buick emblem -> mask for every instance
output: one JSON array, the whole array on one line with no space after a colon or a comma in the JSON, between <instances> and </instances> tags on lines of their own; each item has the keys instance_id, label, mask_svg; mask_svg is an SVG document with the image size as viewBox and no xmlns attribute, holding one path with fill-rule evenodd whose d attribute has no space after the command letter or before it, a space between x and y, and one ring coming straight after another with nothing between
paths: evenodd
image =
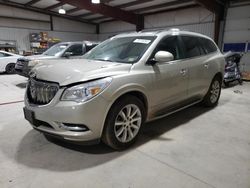
<instances>
[{"instance_id":1,"label":"buick emblem","mask_svg":"<svg viewBox=\"0 0 250 188\"><path fill-rule=\"evenodd\" d=\"M31 78L35 78L36 76L36 72L32 71L29 73L29 77Z\"/></svg>"}]
</instances>

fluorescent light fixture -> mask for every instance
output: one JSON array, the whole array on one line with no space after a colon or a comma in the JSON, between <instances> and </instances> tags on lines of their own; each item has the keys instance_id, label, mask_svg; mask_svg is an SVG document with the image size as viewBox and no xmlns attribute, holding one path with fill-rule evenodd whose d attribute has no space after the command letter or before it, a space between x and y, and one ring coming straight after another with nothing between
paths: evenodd
<instances>
[{"instance_id":1,"label":"fluorescent light fixture","mask_svg":"<svg viewBox=\"0 0 250 188\"><path fill-rule=\"evenodd\" d=\"M58 14L66 14L66 13L65 9L61 8L60 8L58 12L60 13Z\"/></svg>"},{"instance_id":2,"label":"fluorescent light fixture","mask_svg":"<svg viewBox=\"0 0 250 188\"><path fill-rule=\"evenodd\" d=\"M92 0L90 1L94 4L100 4L100 0Z\"/></svg>"}]
</instances>

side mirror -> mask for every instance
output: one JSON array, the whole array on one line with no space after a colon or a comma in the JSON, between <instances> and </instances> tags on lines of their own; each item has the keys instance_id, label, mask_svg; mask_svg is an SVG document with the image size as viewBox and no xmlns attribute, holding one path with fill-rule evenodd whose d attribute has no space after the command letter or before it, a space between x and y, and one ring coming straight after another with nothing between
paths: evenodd
<instances>
[{"instance_id":1,"label":"side mirror","mask_svg":"<svg viewBox=\"0 0 250 188\"><path fill-rule=\"evenodd\" d=\"M168 62L174 60L174 58L173 54L167 51L158 51L155 55L154 60L157 62Z\"/></svg>"},{"instance_id":2,"label":"side mirror","mask_svg":"<svg viewBox=\"0 0 250 188\"><path fill-rule=\"evenodd\" d=\"M63 57L68 58L74 54L71 52L65 52L63 56Z\"/></svg>"}]
</instances>

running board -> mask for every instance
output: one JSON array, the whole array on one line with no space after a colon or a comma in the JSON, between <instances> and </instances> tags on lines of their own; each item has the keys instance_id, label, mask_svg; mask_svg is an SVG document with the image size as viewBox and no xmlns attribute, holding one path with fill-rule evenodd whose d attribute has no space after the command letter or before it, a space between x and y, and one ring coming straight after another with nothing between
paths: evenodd
<instances>
[{"instance_id":1,"label":"running board","mask_svg":"<svg viewBox=\"0 0 250 188\"><path fill-rule=\"evenodd\" d=\"M201 102L202 100L202 99L195 102L191 103L190 104L177 109L167 113L163 115L157 116L147 121L148 122L154 121L168 116L175 113L185 109Z\"/></svg>"}]
</instances>

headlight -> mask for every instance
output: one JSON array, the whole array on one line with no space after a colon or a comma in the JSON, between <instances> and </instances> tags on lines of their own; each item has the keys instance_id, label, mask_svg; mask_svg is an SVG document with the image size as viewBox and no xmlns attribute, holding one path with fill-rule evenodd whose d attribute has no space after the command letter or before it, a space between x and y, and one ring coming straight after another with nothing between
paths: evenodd
<instances>
[{"instance_id":1,"label":"headlight","mask_svg":"<svg viewBox=\"0 0 250 188\"><path fill-rule=\"evenodd\" d=\"M83 102L88 100L99 94L102 91L109 86L112 80L111 76L106 78L100 79L95 81L91 81L86 83L71 87L65 90L62 95L61 100L66 101L70 101Z\"/></svg>"},{"instance_id":2,"label":"headlight","mask_svg":"<svg viewBox=\"0 0 250 188\"><path fill-rule=\"evenodd\" d=\"M32 66L33 67L39 63L41 61L39 60L31 60L28 62L28 66Z\"/></svg>"}]
</instances>

